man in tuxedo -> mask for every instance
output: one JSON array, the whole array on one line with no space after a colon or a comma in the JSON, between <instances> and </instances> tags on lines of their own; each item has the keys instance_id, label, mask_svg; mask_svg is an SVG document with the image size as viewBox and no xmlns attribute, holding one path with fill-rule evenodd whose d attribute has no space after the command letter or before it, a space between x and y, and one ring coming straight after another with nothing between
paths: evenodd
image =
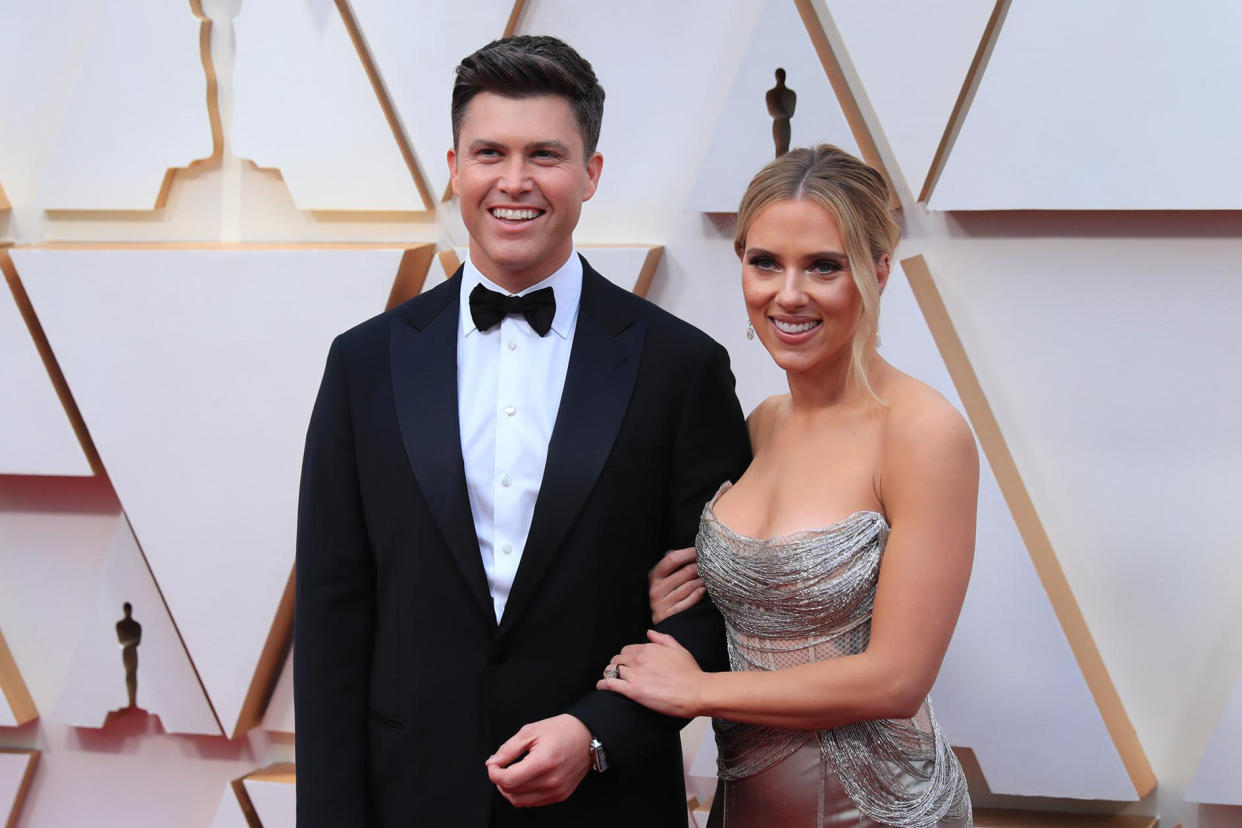
<instances>
[{"instance_id":1,"label":"man in tuxedo","mask_svg":"<svg viewBox=\"0 0 1242 828\"><path fill-rule=\"evenodd\" d=\"M593 687L613 654L651 628L646 574L667 549L692 545L702 506L724 480L737 478L749 460L749 443L724 349L696 329L608 282L576 253L571 235L600 178L603 157L596 152L604 95L589 64L559 39L521 36L494 42L464 60L457 69L452 105L454 145L447 158L470 241L469 261L447 282L337 337L331 348L307 437L299 508L295 650L299 826L685 826L686 816L678 722ZM706 670L727 670L721 619L705 600L657 625L687 647Z\"/></svg>"}]
</instances>

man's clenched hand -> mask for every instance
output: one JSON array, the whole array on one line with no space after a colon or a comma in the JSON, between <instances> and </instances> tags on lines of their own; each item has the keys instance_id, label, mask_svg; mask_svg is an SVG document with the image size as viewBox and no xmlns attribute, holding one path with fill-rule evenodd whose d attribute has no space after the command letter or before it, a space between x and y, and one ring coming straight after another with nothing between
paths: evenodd
<instances>
[{"instance_id":1,"label":"man's clenched hand","mask_svg":"<svg viewBox=\"0 0 1242 828\"><path fill-rule=\"evenodd\" d=\"M573 715L563 714L525 725L486 761L489 778L507 800L516 807L533 807L561 802L570 796L590 768L589 744L591 736L585 725Z\"/></svg>"}]
</instances>

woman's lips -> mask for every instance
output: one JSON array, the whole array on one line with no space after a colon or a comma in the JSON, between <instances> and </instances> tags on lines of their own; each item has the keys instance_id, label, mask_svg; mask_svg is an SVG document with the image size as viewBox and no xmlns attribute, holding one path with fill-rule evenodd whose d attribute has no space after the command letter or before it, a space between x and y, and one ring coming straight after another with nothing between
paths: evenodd
<instances>
[{"instance_id":1,"label":"woman's lips","mask_svg":"<svg viewBox=\"0 0 1242 828\"><path fill-rule=\"evenodd\" d=\"M804 342L813 337L815 333L822 325L822 320L815 319L797 320L785 320L769 317L770 326L779 340L791 344L798 344Z\"/></svg>"}]
</instances>

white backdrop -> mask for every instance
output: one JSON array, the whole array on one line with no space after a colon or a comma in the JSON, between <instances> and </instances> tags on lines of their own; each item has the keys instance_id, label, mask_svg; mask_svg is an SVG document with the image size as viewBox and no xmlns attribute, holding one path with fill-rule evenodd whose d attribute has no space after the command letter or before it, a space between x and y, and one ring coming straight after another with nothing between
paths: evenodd
<instances>
[{"instance_id":1,"label":"white backdrop","mask_svg":"<svg viewBox=\"0 0 1242 828\"><path fill-rule=\"evenodd\" d=\"M901 196L906 231L899 256L926 254L957 329L1160 786L1152 796L1131 804L991 796L976 784L976 803L1161 815L1163 825L1214 828L1242 821L1242 808L1186 802L1190 779L1239 779L1242 769L1208 774L1200 766L1242 669L1242 633L1235 621L1242 598L1242 517L1235 471L1242 459L1242 391L1232 359L1242 345L1236 315L1242 308L1242 236L1235 212L931 212L914 200L923 182L918 170L944 124L912 108L923 87L899 80L960 74L975 44L961 30L983 25L965 12L912 33L896 26L891 46L860 4L844 1L829 34ZM529 0L518 30L561 34L592 60L609 96L600 148L606 159L599 193L584 209L579 243L664 245L649 297L711 333L731 350L744 409L782 388L782 378L756 343L747 343L730 227L685 208L759 18L759 5L748 0L619 3ZM0 746L44 749L20 824L210 825L232 778L293 756L280 713L241 739L163 735L150 729L80 731L52 716L84 621L93 605L120 507L106 479L20 478L0 468L0 626L44 718L22 728L0 728ZM463 230L450 202L429 213L300 211L281 174L257 169L234 154L234 67L243 63L232 25L249 0L203 0L214 25L210 48L223 124L223 157L175 175L163 209L45 211L46 142L0 113L0 178L13 209L0 213L0 239L29 245L52 241L356 241L464 243ZM0 85L0 111L35 113L48 124L71 123L72 66L21 72L18 98L12 72ZM1188 68L1178 93L1201 103L1230 100L1232 74L1218 74L1203 82ZM1015 639L1011 651L969 676L1004 698L1006 659L1021 659L1024 643ZM71 31L72 14L63 22L40 23L29 49ZM1193 11L1229 28L1231 3L1202 1ZM421 166L438 169L443 156L416 146ZM1216 127L1215 123L1188 123L1165 141ZM32 4L4 3L0 15L31 14ZM1086 58L1081 73L1117 71ZM1239 195L1242 185L1227 179L1207 182ZM117 313L104 296L91 306L102 315ZM414 118L419 106L402 100L401 118ZM445 125L448 112L425 110L425 116ZM419 3L409 3L410 25L417 25ZM1224 800L1195 789L1197 802ZM1061 84L1062 97L1073 99L1076 86ZM1124 33L1127 14L1109 18ZM1170 158L1194 150L1171 144ZM331 2L306 8L335 14ZM206 154L198 145L180 165ZM106 284L107 269L87 274Z\"/></svg>"}]
</instances>

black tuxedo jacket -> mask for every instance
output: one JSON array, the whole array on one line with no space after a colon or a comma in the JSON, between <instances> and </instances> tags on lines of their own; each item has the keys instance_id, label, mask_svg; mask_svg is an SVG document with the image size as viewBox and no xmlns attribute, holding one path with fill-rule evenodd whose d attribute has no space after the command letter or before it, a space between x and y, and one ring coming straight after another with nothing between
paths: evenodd
<instances>
[{"instance_id":1,"label":"black tuxedo jacket","mask_svg":"<svg viewBox=\"0 0 1242 828\"><path fill-rule=\"evenodd\" d=\"M457 418L456 358L461 275L339 336L331 347L306 442L298 520L295 661L298 825L305 826L674 826L685 828L686 812L678 729L684 722L655 714L618 695L593 689L606 663L625 644L643 641L651 622L645 576L666 550L692 545L702 506L724 479L736 479L750 459L749 444L725 350L693 327L610 283L585 264L581 303L567 374L529 537L502 620L496 623L469 507ZM523 724L569 711L606 745L613 767L603 774L591 773L564 804L515 810L497 793L485 774L484 760ZM707 671L728 669L720 616L706 600L658 626L688 647Z\"/></svg>"}]
</instances>

